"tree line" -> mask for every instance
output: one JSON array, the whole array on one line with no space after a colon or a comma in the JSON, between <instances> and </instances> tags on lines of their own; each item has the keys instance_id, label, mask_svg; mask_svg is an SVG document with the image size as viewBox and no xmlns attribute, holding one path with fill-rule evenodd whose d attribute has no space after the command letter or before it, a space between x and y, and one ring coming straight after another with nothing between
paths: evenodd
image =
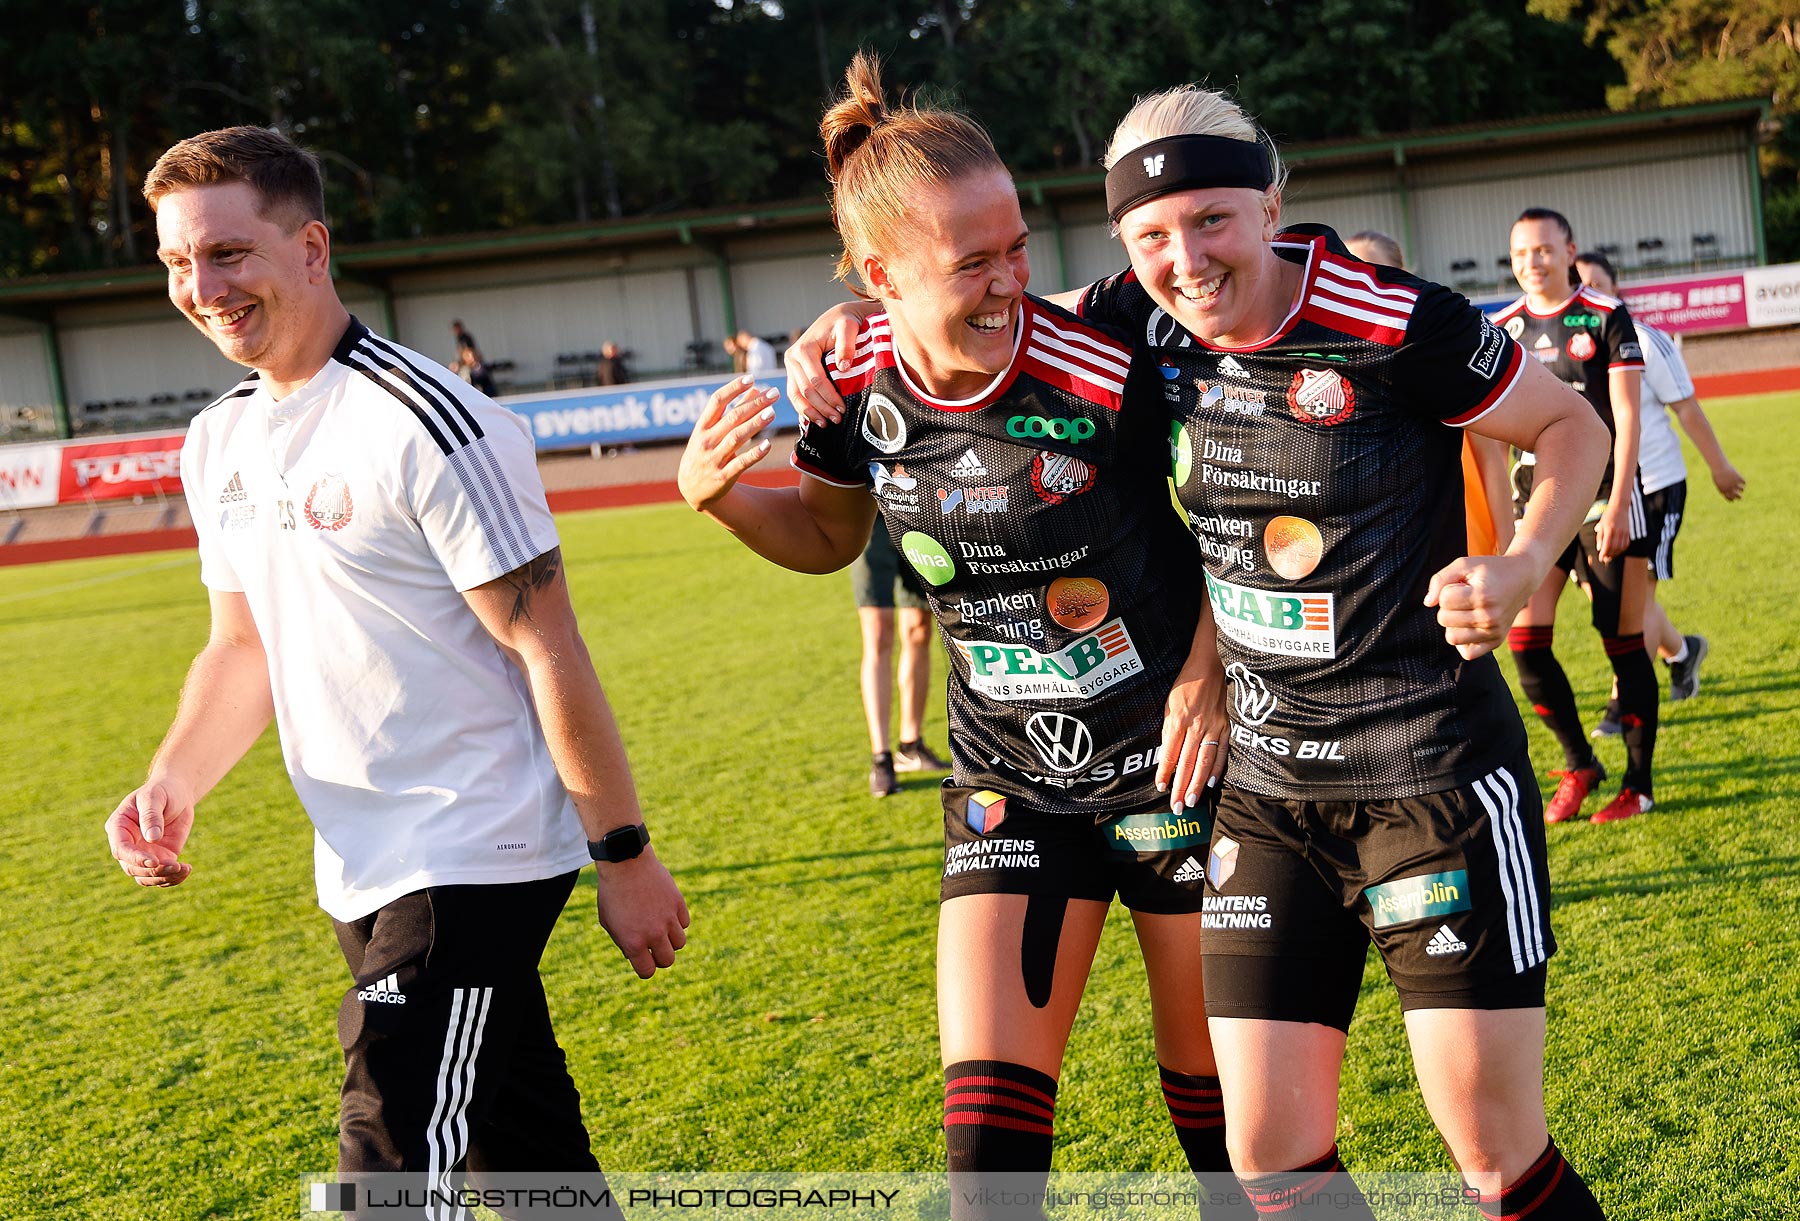
<instances>
[{"instance_id":1,"label":"tree line","mask_svg":"<svg viewBox=\"0 0 1800 1221\"><path fill-rule=\"evenodd\" d=\"M1095 167L1113 124L1138 94L1192 79L1231 89L1281 142L1299 142L1562 112L1757 94L1774 97L1788 129L1769 155L1771 227L1800 230L1800 188L1795 187L1794 30L1787 0L1092 0L11 0L0 43L0 276L142 265L154 259L154 228L138 189L156 154L183 135L240 122L279 127L324 158L332 224L341 242L375 241L757 203L824 192L816 123L854 49L866 45L886 56L888 79L964 105L985 121L1015 172Z\"/></svg>"}]
</instances>

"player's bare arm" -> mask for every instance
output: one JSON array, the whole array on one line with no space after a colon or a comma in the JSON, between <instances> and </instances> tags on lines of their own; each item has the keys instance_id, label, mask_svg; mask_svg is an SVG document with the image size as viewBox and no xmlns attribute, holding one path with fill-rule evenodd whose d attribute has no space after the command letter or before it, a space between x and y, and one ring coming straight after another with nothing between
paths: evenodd
<instances>
[{"instance_id":1,"label":"player's bare arm","mask_svg":"<svg viewBox=\"0 0 1800 1221\"><path fill-rule=\"evenodd\" d=\"M1202 600L1191 648L1165 702L1161 757L1156 776L1159 791L1171 791L1171 810L1179 815L1184 808L1198 806L1203 788L1214 786L1224 773L1228 750L1229 718L1225 705L1227 680L1217 649L1216 630L1208 600Z\"/></svg>"},{"instance_id":2,"label":"player's bare arm","mask_svg":"<svg viewBox=\"0 0 1800 1221\"><path fill-rule=\"evenodd\" d=\"M1530 501L1504 556L1461 558L1432 576L1425 603L1436 608L1447 639L1468 660L1496 648L1559 554L1580 527L1604 473L1609 438L1605 428L1586 401L1536 361L1525 361L1520 381L1501 403L1471 426L1472 431L1536 453L1539 459Z\"/></svg>"},{"instance_id":3,"label":"player's bare arm","mask_svg":"<svg viewBox=\"0 0 1800 1221\"><path fill-rule=\"evenodd\" d=\"M197 803L207 795L259 737L273 717L273 701L264 649L244 594L212 591L209 640L190 668L182 690L176 717L151 763L144 784L123 799L104 824L112 856L140 886L175 886L191 875L193 865L179 860L192 828Z\"/></svg>"},{"instance_id":4,"label":"player's bare arm","mask_svg":"<svg viewBox=\"0 0 1800 1221\"><path fill-rule=\"evenodd\" d=\"M875 514L874 501L865 488L839 488L806 475L799 488L754 488L741 484L738 477L768 454L769 444L752 440L772 417L773 388L756 388L748 377L739 377L712 395L684 449L677 480L687 504L720 523L751 550L784 568L814 574L832 573L850 564L866 545Z\"/></svg>"},{"instance_id":5,"label":"player's bare arm","mask_svg":"<svg viewBox=\"0 0 1800 1221\"><path fill-rule=\"evenodd\" d=\"M1693 443L1707 465L1716 489L1728 500L1738 500L1743 494L1747 485L1744 477L1727 458L1706 414L1694 395L1666 405L1674 413L1681 428Z\"/></svg>"},{"instance_id":6,"label":"player's bare arm","mask_svg":"<svg viewBox=\"0 0 1800 1221\"><path fill-rule=\"evenodd\" d=\"M1632 495L1637 483L1638 454L1641 437L1640 421L1642 369L1613 369L1608 374L1609 394L1615 427L1613 442L1613 466L1615 477L1607 506L1596 528L1596 542L1601 560L1610 560L1624 553L1630 543L1629 510Z\"/></svg>"},{"instance_id":7,"label":"player's bare arm","mask_svg":"<svg viewBox=\"0 0 1800 1221\"><path fill-rule=\"evenodd\" d=\"M559 549L552 549L517 569L465 593L465 600L494 640L526 677L552 760L573 801L589 841L599 841L607 832L643 822L623 743L579 628L570 602ZM679 890L650 846L627 861L596 862L599 921L640 976L648 979L658 967L669 967L685 941L689 915Z\"/></svg>"}]
</instances>

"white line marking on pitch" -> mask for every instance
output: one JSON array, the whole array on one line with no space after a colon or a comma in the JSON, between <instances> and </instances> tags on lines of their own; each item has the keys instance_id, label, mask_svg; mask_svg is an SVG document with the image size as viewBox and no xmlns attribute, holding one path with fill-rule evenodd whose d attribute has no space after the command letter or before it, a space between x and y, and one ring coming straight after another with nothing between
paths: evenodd
<instances>
[{"instance_id":1,"label":"white line marking on pitch","mask_svg":"<svg viewBox=\"0 0 1800 1221\"><path fill-rule=\"evenodd\" d=\"M44 588L0 596L0 604L55 594L87 587L115 580L133 577L161 570L199 562L196 555L181 558Z\"/></svg>"}]
</instances>

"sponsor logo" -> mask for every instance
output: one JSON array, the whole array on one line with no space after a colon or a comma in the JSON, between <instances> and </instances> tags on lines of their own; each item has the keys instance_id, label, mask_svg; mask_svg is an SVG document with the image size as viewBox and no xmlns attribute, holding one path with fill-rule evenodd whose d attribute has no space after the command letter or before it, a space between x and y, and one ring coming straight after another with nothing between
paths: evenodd
<instances>
[{"instance_id":1,"label":"sponsor logo","mask_svg":"<svg viewBox=\"0 0 1800 1221\"><path fill-rule=\"evenodd\" d=\"M1522 336L1526 324L1523 315L1511 317L1506 323L1504 328L1508 335L1517 341Z\"/></svg>"},{"instance_id":2,"label":"sponsor logo","mask_svg":"<svg viewBox=\"0 0 1800 1221\"><path fill-rule=\"evenodd\" d=\"M1030 591L1016 594L1002 594L980 599L958 599L948 605L966 622L986 624L1013 640L1042 640L1046 636L1041 617L1015 618L1029 615L1039 608L1038 596Z\"/></svg>"},{"instance_id":3,"label":"sponsor logo","mask_svg":"<svg viewBox=\"0 0 1800 1221\"><path fill-rule=\"evenodd\" d=\"M220 504L231 504L244 501L249 497L243 486L240 472L234 472L222 491L218 499Z\"/></svg>"},{"instance_id":4,"label":"sponsor logo","mask_svg":"<svg viewBox=\"0 0 1800 1221\"><path fill-rule=\"evenodd\" d=\"M1180 403L1180 392L1178 383L1180 375L1180 370L1170 362L1164 360L1159 366L1159 371L1164 380L1163 393L1165 400L1171 403Z\"/></svg>"},{"instance_id":5,"label":"sponsor logo","mask_svg":"<svg viewBox=\"0 0 1800 1221\"><path fill-rule=\"evenodd\" d=\"M313 484L304 503L304 515L309 524L316 529L336 531L348 525L352 519L354 508L350 493L343 477L328 473Z\"/></svg>"},{"instance_id":6,"label":"sponsor logo","mask_svg":"<svg viewBox=\"0 0 1800 1221\"><path fill-rule=\"evenodd\" d=\"M1162 173L1165 161L1165 154L1158 154L1150 156L1146 156L1142 159L1145 170L1147 176L1152 178L1159 177Z\"/></svg>"},{"instance_id":7,"label":"sponsor logo","mask_svg":"<svg viewBox=\"0 0 1800 1221\"><path fill-rule=\"evenodd\" d=\"M881 462L871 461L868 466L873 492L882 502L884 509L905 513L917 510L920 502L917 492L917 479L906 472L903 464L896 462L891 469Z\"/></svg>"},{"instance_id":8,"label":"sponsor logo","mask_svg":"<svg viewBox=\"0 0 1800 1221\"><path fill-rule=\"evenodd\" d=\"M1203 898L1201 929L1271 929L1272 917L1268 910L1268 897L1261 895L1208 895Z\"/></svg>"},{"instance_id":9,"label":"sponsor logo","mask_svg":"<svg viewBox=\"0 0 1800 1221\"><path fill-rule=\"evenodd\" d=\"M1048 451L1040 451L1033 457L1032 476L1033 488L1040 499L1051 505L1056 505L1090 490L1096 482L1097 472L1094 466L1081 458Z\"/></svg>"},{"instance_id":10,"label":"sponsor logo","mask_svg":"<svg viewBox=\"0 0 1800 1221\"><path fill-rule=\"evenodd\" d=\"M956 575L956 565L942 545L927 535L917 531L909 531L902 535L900 550L918 574L934 586L943 586Z\"/></svg>"},{"instance_id":11,"label":"sponsor logo","mask_svg":"<svg viewBox=\"0 0 1800 1221\"><path fill-rule=\"evenodd\" d=\"M1051 618L1063 628L1080 631L1092 628L1105 619L1110 605L1110 596L1106 585L1095 577L1062 577L1052 581L1046 592L1046 601Z\"/></svg>"},{"instance_id":12,"label":"sponsor logo","mask_svg":"<svg viewBox=\"0 0 1800 1221\"><path fill-rule=\"evenodd\" d=\"M1222 889L1233 875L1237 866L1240 845L1229 837L1221 836L1212 847L1208 862L1208 877L1214 889Z\"/></svg>"},{"instance_id":13,"label":"sponsor logo","mask_svg":"<svg viewBox=\"0 0 1800 1221\"><path fill-rule=\"evenodd\" d=\"M1200 394L1199 408L1203 410L1216 409L1228 414L1251 416L1265 415L1267 394L1263 391L1221 382L1210 383L1200 379L1195 379L1195 385Z\"/></svg>"},{"instance_id":14,"label":"sponsor logo","mask_svg":"<svg viewBox=\"0 0 1800 1221\"><path fill-rule=\"evenodd\" d=\"M1543 363L1550 363L1556 360L1558 352L1557 347L1547 334L1540 334L1533 346L1532 354Z\"/></svg>"},{"instance_id":15,"label":"sponsor logo","mask_svg":"<svg viewBox=\"0 0 1800 1221\"><path fill-rule=\"evenodd\" d=\"M905 419L895 404L883 394L876 392L869 396L862 424L862 436L883 454L892 454L899 451L907 441L907 429Z\"/></svg>"},{"instance_id":16,"label":"sponsor logo","mask_svg":"<svg viewBox=\"0 0 1800 1221\"><path fill-rule=\"evenodd\" d=\"M1170 442L1171 466L1172 477L1177 487L1185 486L1192 472L1193 454L1190 437L1184 425L1176 421L1171 427Z\"/></svg>"},{"instance_id":17,"label":"sponsor logo","mask_svg":"<svg viewBox=\"0 0 1800 1221\"><path fill-rule=\"evenodd\" d=\"M1269 689L1263 679L1239 662L1234 662L1225 670L1233 686L1235 706L1241 722L1258 727L1265 723L1278 707L1280 701Z\"/></svg>"},{"instance_id":18,"label":"sponsor logo","mask_svg":"<svg viewBox=\"0 0 1800 1221\"><path fill-rule=\"evenodd\" d=\"M1370 904L1373 928L1379 929L1423 919L1434 918L1472 909L1468 893L1468 876L1466 870L1454 870L1414 876L1365 888L1364 894Z\"/></svg>"},{"instance_id":19,"label":"sponsor logo","mask_svg":"<svg viewBox=\"0 0 1800 1221\"><path fill-rule=\"evenodd\" d=\"M1096 427L1092 420L1084 417L1051 417L1018 415L1010 418L1007 423L1007 431L1010 436L1021 438L1050 438L1074 444L1078 444L1094 436Z\"/></svg>"},{"instance_id":20,"label":"sponsor logo","mask_svg":"<svg viewBox=\"0 0 1800 1221\"><path fill-rule=\"evenodd\" d=\"M1233 744L1249 750L1254 750L1281 758L1323 762L1346 762L1341 741L1325 739L1291 739L1259 732L1240 724L1234 724L1231 730Z\"/></svg>"},{"instance_id":21,"label":"sponsor logo","mask_svg":"<svg viewBox=\"0 0 1800 1221\"><path fill-rule=\"evenodd\" d=\"M988 477L988 471L972 447L963 454L951 468L952 477L963 481Z\"/></svg>"},{"instance_id":22,"label":"sponsor logo","mask_svg":"<svg viewBox=\"0 0 1800 1221\"><path fill-rule=\"evenodd\" d=\"M1625 342L1620 345L1619 355L1621 359L1642 359L1642 350L1640 344L1633 342Z\"/></svg>"},{"instance_id":23,"label":"sponsor logo","mask_svg":"<svg viewBox=\"0 0 1800 1221\"><path fill-rule=\"evenodd\" d=\"M1091 760L1094 752L1093 736L1085 723L1073 716L1063 713L1037 712L1028 719L1025 730L1027 737L1047 767L1062 774L1079 771Z\"/></svg>"},{"instance_id":24,"label":"sponsor logo","mask_svg":"<svg viewBox=\"0 0 1800 1221\"><path fill-rule=\"evenodd\" d=\"M1034 786L1071 790L1112 780L1116 777L1128 777L1147 768L1156 768L1162 756L1160 738L1142 739L1142 749L1125 750L1122 763L1118 762L1119 753L1092 765L1086 772L1078 775L1058 775L1046 771L1034 772L988 751L988 765L998 768L1005 768L1018 773L1024 781Z\"/></svg>"},{"instance_id":25,"label":"sponsor logo","mask_svg":"<svg viewBox=\"0 0 1800 1221\"><path fill-rule=\"evenodd\" d=\"M959 541L957 545L971 573L978 575L1006 575L1065 570L1086 559L1090 549L1087 544L1056 556L1027 559L1010 559L1004 545ZM1001 560L1001 563L989 563L988 560Z\"/></svg>"},{"instance_id":26,"label":"sponsor logo","mask_svg":"<svg viewBox=\"0 0 1800 1221\"><path fill-rule=\"evenodd\" d=\"M1231 377L1248 377L1248 371L1232 356L1226 355L1220 361L1217 367L1220 374Z\"/></svg>"},{"instance_id":27,"label":"sponsor logo","mask_svg":"<svg viewBox=\"0 0 1800 1221\"><path fill-rule=\"evenodd\" d=\"M1463 952L1469 948L1466 943L1455 936L1446 924L1441 926L1428 942L1426 948L1426 953L1433 957Z\"/></svg>"},{"instance_id":28,"label":"sponsor logo","mask_svg":"<svg viewBox=\"0 0 1800 1221\"><path fill-rule=\"evenodd\" d=\"M1287 392L1287 400L1292 414L1298 419L1323 426L1335 425L1349 418L1355 408L1355 393L1350 383L1335 369L1322 370L1303 368L1296 372Z\"/></svg>"},{"instance_id":29,"label":"sponsor logo","mask_svg":"<svg viewBox=\"0 0 1800 1221\"><path fill-rule=\"evenodd\" d=\"M964 507L969 515L1006 513L1008 505L1008 489L1004 486L938 490L941 515L950 516L959 506Z\"/></svg>"},{"instance_id":30,"label":"sponsor logo","mask_svg":"<svg viewBox=\"0 0 1800 1221\"><path fill-rule=\"evenodd\" d=\"M1240 644L1260 652L1327 658L1335 658L1335 595L1327 593L1279 594L1227 582L1206 572L1206 584L1220 632Z\"/></svg>"},{"instance_id":31,"label":"sponsor logo","mask_svg":"<svg viewBox=\"0 0 1800 1221\"><path fill-rule=\"evenodd\" d=\"M1597 346L1592 336L1585 332L1579 332L1569 338L1566 349L1571 359L1581 362L1591 359L1597 352Z\"/></svg>"},{"instance_id":32,"label":"sponsor logo","mask_svg":"<svg viewBox=\"0 0 1800 1221\"><path fill-rule=\"evenodd\" d=\"M1151 347L1191 347L1191 338L1180 325L1159 306L1153 309L1146 323L1146 340Z\"/></svg>"},{"instance_id":33,"label":"sponsor logo","mask_svg":"<svg viewBox=\"0 0 1800 1221\"><path fill-rule=\"evenodd\" d=\"M228 505L220 510L219 526L222 531L239 531L250 528L254 525L256 506L248 503Z\"/></svg>"},{"instance_id":34,"label":"sponsor logo","mask_svg":"<svg viewBox=\"0 0 1800 1221\"><path fill-rule=\"evenodd\" d=\"M1086 699L1142 671L1144 664L1122 620L1115 618L1057 651L1044 653L1024 644L950 638L950 642L968 663L970 690L1004 702L1065 698Z\"/></svg>"},{"instance_id":35,"label":"sponsor logo","mask_svg":"<svg viewBox=\"0 0 1800 1221\"><path fill-rule=\"evenodd\" d=\"M1293 516L1279 515L1272 518L1265 528L1263 539L1265 555L1270 568L1286 580L1297 580L1310 574L1318 567L1323 555L1323 538L1318 526L1306 519Z\"/></svg>"},{"instance_id":36,"label":"sponsor logo","mask_svg":"<svg viewBox=\"0 0 1800 1221\"><path fill-rule=\"evenodd\" d=\"M1205 874L1203 868L1194 856L1188 855L1171 879L1177 883L1191 888L1204 880Z\"/></svg>"},{"instance_id":37,"label":"sponsor logo","mask_svg":"<svg viewBox=\"0 0 1800 1221\"><path fill-rule=\"evenodd\" d=\"M985 839L950 846L947 850L943 876L948 877L958 874L1003 869L1039 868L1041 861L1034 839L1005 838L1001 839Z\"/></svg>"},{"instance_id":38,"label":"sponsor logo","mask_svg":"<svg viewBox=\"0 0 1800 1221\"><path fill-rule=\"evenodd\" d=\"M1592 328L1599 329L1603 327L1604 321L1598 314L1575 312L1562 315L1561 321L1565 328L1570 329Z\"/></svg>"},{"instance_id":39,"label":"sponsor logo","mask_svg":"<svg viewBox=\"0 0 1800 1221\"><path fill-rule=\"evenodd\" d=\"M1104 830L1111 848L1121 852L1160 852L1202 846L1210 839L1212 828L1210 816L1178 815L1164 811L1126 816L1104 825ZM1202 875L1197 861L1194 865L1195 877Z\"/></svg>"},{"instance_id":40,"label":"sponsor logo","mask_svg":"<svg viewBox=\"0 0 1800 1221\"><path fill-rule=\"evenodd\" d=\"M1230 470L1208 463L1201 463L1201 485L1213 485L1251 491L1277 493L1291 499L1319 496L1322 490L1322 481L1282 477L1267 472Z\"/></svg>"},{"instance_id":41,"label":"sponsor logo","mask_svg":"<svg viewBox=\"0 0 1800 1221\"><path fill-rule=\"evenodd\" d=\"M1225 445L1208 436L1203 440L1202 459L1210 461L1218 461L1241 465L1243 461L1243 452L1241 448Z\"/></svg>"},{"instance_id":42,"label":"sponsor logo","mask_svg":"<svg viewBox=\"0 0 1800 1221\"><path fill-rule=\"evenodd\" d=\"M357 997L366 1002L385 1004L403 1005L407 1003L407 999L400 991L397 981L397 973L392 973L358 991Z\"/></svg>"},{"instance_id":43,"label":"sponsor logo","mask_svg":"<svg viewBox=\"0 0 1800 1221\"><path fill-rule=\"evenodd\" d=\"M1191 532L1195 535L1203 555L1229 566L1239 567L1246 573L1254 572L1257 558L1252 548L1221 539L1239 539L1248 540L1253 537L1253 524L1247 519L1200 515L1189 511L1187 517Z\"/></svg>"},{"instance_id":44,"label":"sponsor logo","mask_svg":"<svg viewBox=\"0 0 1800 1221\"><path fill-rule=\"evenodd\" d=\"M1505 340L1500 330L1484 317L1481 324L1481 337L1476 351L1467 366L1482 378L1491 380L1498 372L1505 347Z\"/></svg>"},{"instance_id":45,"label":"sponsor logo","mask_svg":"<svg viewBox=\"0 0 1800 1221\"><path fill-rule=\"evenodd\" d=\"M978 834L985 834L998 826L1005 819L1007 811L1007 797L990 790L983 790L970 796L965 808L965 823Z\"/></svg>"}]
</instances>

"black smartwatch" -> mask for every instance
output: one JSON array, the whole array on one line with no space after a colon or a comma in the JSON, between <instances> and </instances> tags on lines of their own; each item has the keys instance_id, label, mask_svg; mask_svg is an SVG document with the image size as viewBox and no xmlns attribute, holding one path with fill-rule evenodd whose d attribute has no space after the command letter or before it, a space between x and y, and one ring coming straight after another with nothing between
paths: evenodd
<instances>
[{"instance_id":1,"label":"black smartwatch","mask_svg":"<svg viewBox=\"0 0 1800 1221\"><path fill-rule=\"evenodd\" d=\"M621 862L638 857L651 840L648 831L644 823L633 826L621 827L608 832L597 841L589 841L587 846L592 860L612 863Z\"/></svg>"}]
</instances>

